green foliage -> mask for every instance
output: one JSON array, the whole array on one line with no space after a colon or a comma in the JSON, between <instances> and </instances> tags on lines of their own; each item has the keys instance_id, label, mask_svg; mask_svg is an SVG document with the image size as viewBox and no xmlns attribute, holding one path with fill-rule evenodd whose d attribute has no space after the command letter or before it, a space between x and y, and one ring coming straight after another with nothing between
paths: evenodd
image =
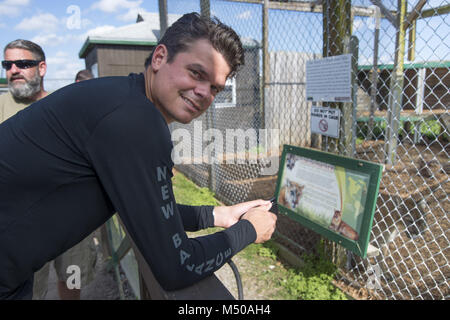
<instances>
[{"instance_id":1,"label":"green foliage","mask_svg":"<svg viewBox=\"0 0 450 320\"><path fill-rule=\"evenodd\" d=\"M441 134L441 123L437 120L429 120L420 122L420 128L419 128L421 135L425 136L432 140L437 139ZM375 121L372 133L373 137L378 140L385 138L385 131L387 126L386 121ZM356 131L357 137L357 144L368 138L368 122L358 122ZM401 120L399 124L399 128L398 133L400 137L402 137L409 133L405 131L405 121ZM445 141L449 141L449 135L446 133L442 133L442 137ZM409 132L410 135L414 135L415 131L415 126L411 126Z\"/></svg>"},{"instance_id":2,"label":"green foliage","mask_svg":"<svg viewBox=\"0 0 450 320\"><path fill-rule=\"evenodd\" d=\"M214 193L205 187L201 188L196 185L191 181L186 178L183 174L177 173L172 179L174 195L177 203L187 205L220 205L218 201L214 197Z\"/></svg>"},{"instance_id":3,"label":"green foliage","mask_svg":"<svg viewBox=\"0 0 450 320\"><path fill-rule=\"evenodd\" d=\"M259 256L264 257L271 258L269 259L275 260L277 259L278 249L274 244L273 240L270 240L264 243L265 244L260 245L257 252Z\"/></svg>"},{"instance_id":4,"label":"green foliage","mask_svg":"<svg viewBox=\"0 0 450 320\"><path fill-rule=\"evenodd\" d=\"M375 123L374 121L374 126L372 132L372 136L376 139L384 139L385 131L387 124L386 126L386 121L376 121ZM364 140L367 138L368 134L368 122L359 122L357 123L356 132L357 138L363 139Z\"/></svg>"},{"instance_id":5,"label":"green foliage","mask_svg":"<svg viewBox=\"0 0 450 320\"><path fill-rule=\"evenodd\" d=\"M310 254L305 254L301 257L304 263L300 268L295 268L287 267L284 275L279 281L280 285L285 289L284 299L321 300L346 300L347 298L343 292L338 288L334 286L332 282L335 277L337 272L337 268L326 256L323 244L318 244L318 255ZM245 249L247 258L250 259L256 254L261 257L269 258L270 263L275 263L278 259L278 248L273 240L269 240L263 244L254 244Z\"/></svg>"},{"instance_id":6,"label":"green foliage","mask_svg":"<svg viewBox=\"0 0 450 320\"><path fill-rule=\"evenodd\" d=\"M282 281L282 285L286 288L290 295L299 299L306 300L347 300L347 298L341 290L334 286L332 282L336 275L337 269L335 265L327 258L323 247L319 247L319 255L309 254L304 254L302 257L304 264L303 268L291 269L288 271L288 275L286 279Z\"/></svg>"},{"instance_id":7,"label":"green foliage","mask_svg":"<svg viewBox=\"0 0 450 320\"><path fill-rule=\"evenodd\" d=\"M437 120L430 120L420 124L420 130L421 134L426 136L430 139L434 139L438 138L441 133L441 125L439 121ZM443 135L444 140L448 141L449 139L448 134L444 133L443 132L444 137ZM416 128L412 128L412 133L414 133Z\"/></svg>"}]
</instances>

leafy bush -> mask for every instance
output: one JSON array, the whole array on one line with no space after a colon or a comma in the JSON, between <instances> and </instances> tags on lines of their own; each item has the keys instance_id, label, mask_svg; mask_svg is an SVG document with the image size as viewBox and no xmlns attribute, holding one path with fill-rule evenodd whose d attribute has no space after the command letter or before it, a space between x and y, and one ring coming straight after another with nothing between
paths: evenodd
<instances>
[{"instance_id":1,"label":"leafy bush","mask_svg":"<svg viewBox=\"0 0 450 320\"><path fill-rule=\"evenodd\" d=\"M304 254L302 258L305 264L302 268L289 270L288 277L281 283L291 295L300 299L307 300L347 300L347 298L341 290L334 286L332 282L337 272L337 268L326 256L323 250L319 248L319 255L309 254Z\"/></svg>"},{"instance_id":2,"label":"leafy bush","mask_svg":"<svg viewBox=\"0 0 450 320\"><path fill-rule=\"evenodd\" d=\"M437 139L441 134L441 123L437 120L429 120L420 122L420 133L428 138L432 140ZM372 132L372 136L377 140L385 138L385 131L387 126L386 121L376 121L373 128ZM359 141L367 139L369 133L368 122L357 122L356 132L358 140ZM399 128L398 133L401 138L408 133L414 135L415 131L415 126L411 125L409 132L405 131L405 121L401 120L399 124ZM447 133L443 133L442 137L445 141L449 141L449 137Z\"/></svg>"},{"instance_id":3,"label":"leafy bush","mask_svg":"<svg viewBox=\"0 0 450 320\"><path fill-rule=\"evenodd\" d=\"M273 240L270 240L259 246L258 251L258 255L263 257L267 257L273 259L273 260L277 260L278 248L273 244Z\"/></svg>"}]
</instances>

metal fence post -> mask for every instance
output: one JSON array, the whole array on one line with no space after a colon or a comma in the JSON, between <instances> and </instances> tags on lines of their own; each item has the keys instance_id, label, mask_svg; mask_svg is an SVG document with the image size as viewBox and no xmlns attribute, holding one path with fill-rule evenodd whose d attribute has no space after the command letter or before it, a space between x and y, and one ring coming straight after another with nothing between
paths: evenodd
<instances>
[{"instance_id":1,"label":"metal fence post","mask_svg":"<svg viewBox=\"0 0 450 320\"><path fill-rule=\"evenodd\" d=\"M158 0L159 9L160 29L160 34L159 38L160 40L163 36L168 26L168 17L167 4L167 0Z\"/></svg>"},{"instance_id":2,"label":"metal fence post","mask_svg":"<svg viewBox=\"0 0 450 320\"><path fill-rule=\"evenodd\" d=\"M386 158L385 163L393 165L396 161L396 153L398 141L398 136L400 117L400 112L402 108L402 101L404 77L405 36L405 29L404 29L407 7L406 0L398 0L397 30L395 50L395 57L394 68L392 72L390 86L392 93L389 97L389 102L386 133Z\"/></svg>"},{"instance_id":3,"label":"metal fence post","mask_svg":"<svg viewBox=\"0 0 450 320\"><path fill-rule=\"evenodd\" d=\"M266 128L265 109L268 102L268 84L270 81L269 51L268 46L269 42L268 38L269 34L268 15L268 0L264 0L262 8L262 61L262 84L261 107L260 118L261 123L260 125L262 129Z\"/></svg>"}]
</instances>

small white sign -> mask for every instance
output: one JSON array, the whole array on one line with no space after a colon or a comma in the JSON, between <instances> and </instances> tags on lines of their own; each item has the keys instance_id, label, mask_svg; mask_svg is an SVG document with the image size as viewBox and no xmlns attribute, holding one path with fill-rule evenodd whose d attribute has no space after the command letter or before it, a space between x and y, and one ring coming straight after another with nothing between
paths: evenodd
<instances>
[{"instance_id":1,"label":"small white sign","mask_svg":"<svg viewBox=\"0 0 450 320\"><path fill-rule=\"evenodd\" d=\"M346 54L344 55L334 56L321 59L311 60L306 62L306 96L308 101L329 102L351 102L351 69L352 54Z\"/></svg>"},{"instance_id":2,"label":"small white sign","mask_svg":"<svg viewBox=\"0 0 450 320\"><path fill-rule=\"evenodd\" d=\"M311 132L336 138L340 137L339 136L340 111L340 109L324 107L314 107L314 105L311 109Z\"/></svg>"}]
</instances>

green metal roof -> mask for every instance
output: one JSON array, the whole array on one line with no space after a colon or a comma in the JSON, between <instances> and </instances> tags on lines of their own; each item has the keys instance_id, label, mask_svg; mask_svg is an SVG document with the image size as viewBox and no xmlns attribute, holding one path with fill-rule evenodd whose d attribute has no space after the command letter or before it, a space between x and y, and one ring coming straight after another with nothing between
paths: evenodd
<instances>
[{"instance_id":1,"label":"green metal roof","mask_svg":"<svg viewBox=\"0 0 450 320\"><path fill-rule=\"evenodd\" d=\"M404 69L410 69L431 68L450 68L450 61L431 61L429 62L424 62L412 63L404 64ZM392 64L381 64L376 67L380 70L392 70L394 65ZM358 68L360 70L371 70L373 67L373 65L359 65Z\"/></svg>"},{"instance_id":2,"label":"green metal roof","mask_svg":"<svg viewBox=\"0 0 450 320\"><path fill-rule=\"evenodd\" d=\"M5 78L0 78L0 84L7 84L7 79Z\"/></svg>"}]
</instances>

